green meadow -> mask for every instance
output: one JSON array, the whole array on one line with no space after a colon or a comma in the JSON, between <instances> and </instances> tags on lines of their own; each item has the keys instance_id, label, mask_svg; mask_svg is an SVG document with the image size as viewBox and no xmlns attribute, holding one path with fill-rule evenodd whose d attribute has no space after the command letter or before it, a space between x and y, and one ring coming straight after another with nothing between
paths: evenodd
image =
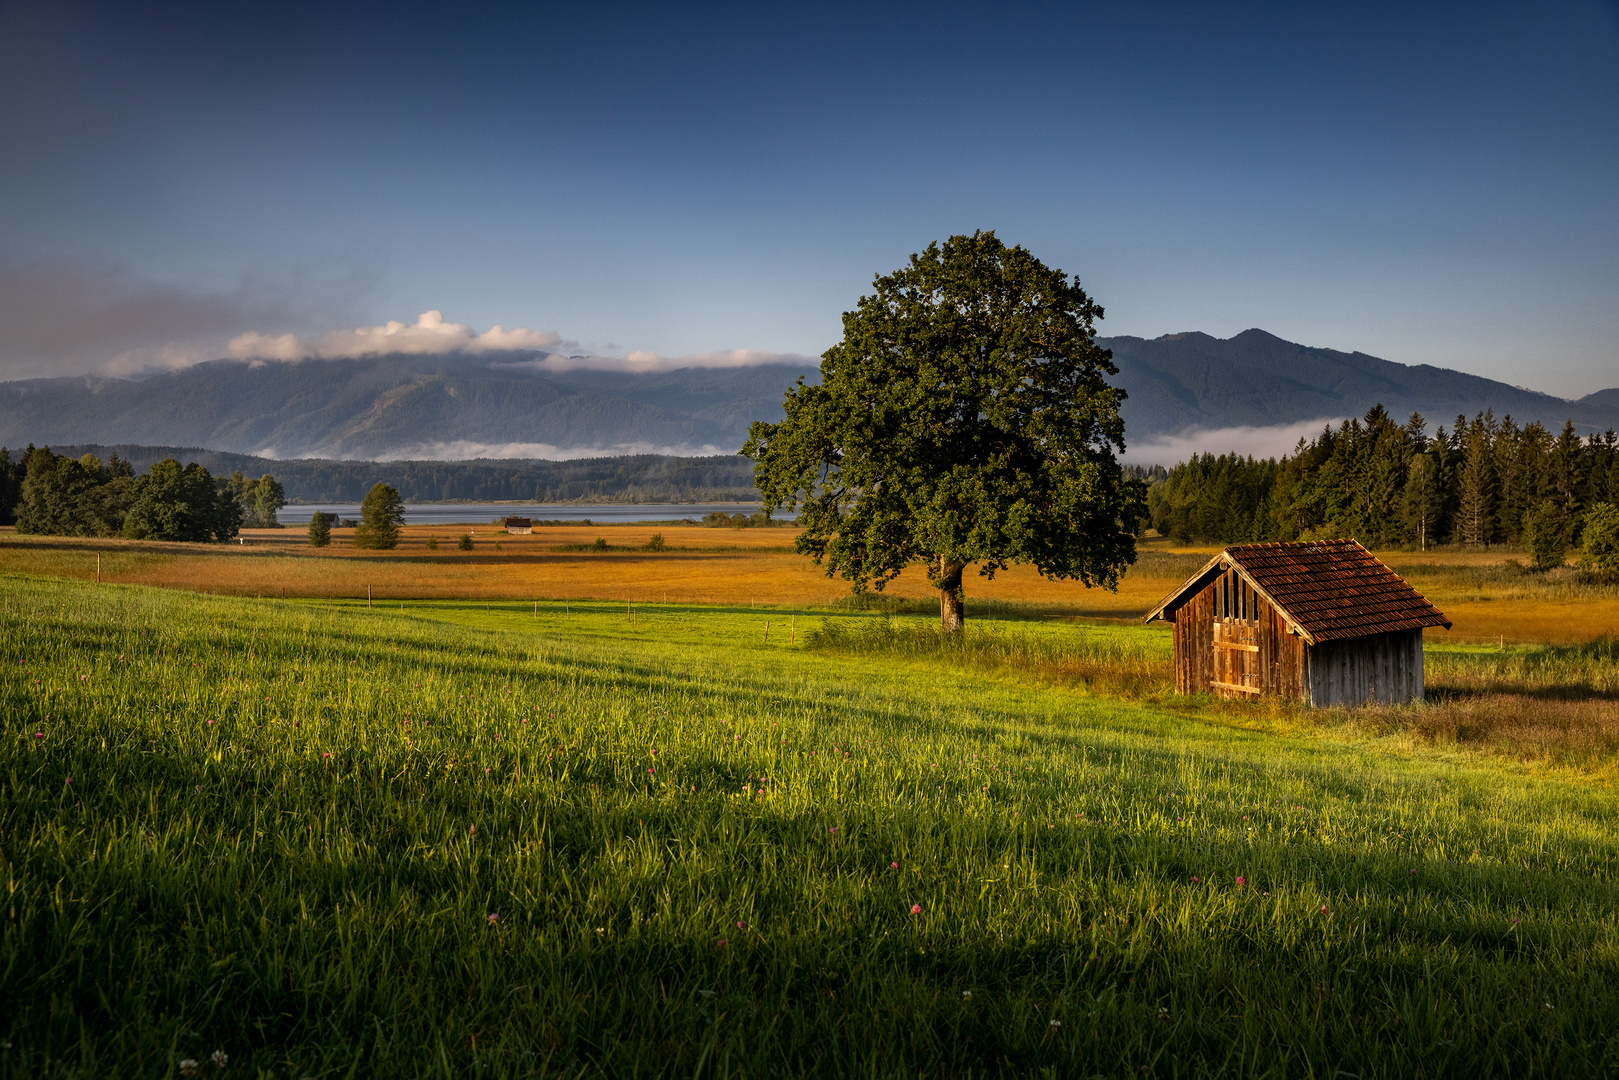
<instances>
[{"instance_id":1,"label":"green meadow","mask_svg":"<svg viewBox=\"0 0 1619 1080\"><path fill-rule=\"evenodd\" d=\"M413 603L400 607L248 599L0 576L0 848L6 887L0 942L0 1073L8 1077L699 1076L1515 1077L1619 1075L1619 807L1604 780L1335 728L1276 735L1229 707L1164 704L1139 688L1163 668L1169 639L1157 630L1033 621L974 624L971 656L928 647L923 625L874 614L592 604ZM1097 677L1045 678L1041 660L1071 660Z\"/></svg>"}]
</instances>

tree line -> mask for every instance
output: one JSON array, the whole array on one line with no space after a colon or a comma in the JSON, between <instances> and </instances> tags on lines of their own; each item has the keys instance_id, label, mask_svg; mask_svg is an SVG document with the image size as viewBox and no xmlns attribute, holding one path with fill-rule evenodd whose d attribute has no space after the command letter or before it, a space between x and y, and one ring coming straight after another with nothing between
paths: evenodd
<instances>
[{"instance_id":1,"label":"tree line","mask_svg":"<svg viewBox=\"0 0 1619 1080\"><path fill-rule=\"evenodd\" d=\"M30 445L15 461L8 448L0 447L0 524L15 524L20 533L203 542L230 540L242 527L279 528L276 514L287 503L281 482L268 473L255 479L238 472L218 479L195 461L183 466L174 457L155 462L145 474L138 474L131 463L114 452L104 464L94 453L73 457Z\"/></svg>"},{"instance_id":2,"label":"tree line","mask_svg":"<svg viewBox=\"0 0 1619 1080\"><path fill-rule=\"evenodd\" d=\"M1202 454L1175 466L1148 487L1150 525L1176 541L1232 543L1354 537L1373 547L1516 544L1535 554L1538 565L1558 565L1571 547L1580 546L1593 519L1605 524L1619 502L1619 438L1613 430L1581 438L1570 421L1555 435L1537 421L1520 426L1507 416L1498 420L1487 410L1429 434L1420 413L1399 424L1378 404L1361 419L1349 419L1280 458Z\"/></svg>"},{"instance_id":3,"label":"tree line","mask_svg":"<svg viewBox=\"0 0 1619 1080\"><path fill-rule=\"evenodd\" d=\"M539 503L752 502L760 497L752 484L750 462L733 455L691 458L639 455L559 461L525 460L426 461L339 461L314 459L278 460L206 449L118 445L77 445L57 449L75 457L88 452L104 460L114 453L140 466L170 457L200 463L217 476L239 471L250 476L273 471L293 502L359 502L378 481L390 485L408 502L497 501L531 500Z\"/></svg>"}]
</instances>

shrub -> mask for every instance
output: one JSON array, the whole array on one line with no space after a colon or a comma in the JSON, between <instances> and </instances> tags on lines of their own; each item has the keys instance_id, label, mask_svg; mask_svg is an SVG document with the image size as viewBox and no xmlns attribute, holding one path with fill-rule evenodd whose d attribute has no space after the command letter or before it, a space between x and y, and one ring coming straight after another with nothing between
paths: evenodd
<instances>
[{"instance_id":1,"label":"shrub","mask_svg":"<svg viewBox=\"0 0 1619 1080\"><path fill-rule=\"evenodd\" d=\"M592 546L593 549L599 551L607 551L609 546L604 538L598 536L595 540Z\"/></svg>"},{"instance_id":2,"label":"shrub","mask_svg":"<svg viewBox=\"0 0 1619 1080\"><path fill-rule=\"evenodd\" d=\"M651 536L645 545L645 550L655 552L662 552L665 548L665 540L662 532L651 534Z\"/></svg>"},{"instance_id":3,"label":"shrub","mask_svg":"<svg viewBox=\"0 0 1619 1080\"><path fill-rule=\"evenodd\" d=\"M1563 565L1566 551L1565 541L1566 523L1560 507L1551 500L1545 500L1525 513L1522 533L1524 545L1530 554L1536 569L1547 570Z\"/></svg>"},{"instance_id":4,"label":"shrub","mask_svg":"<svg viewBox=\"0 0 1619 1080\"><path fill-rule=\"evenodd\" d=\"M1605 502L1593 505L1587 514L1584 522L1581 566L1609 579L1619 578L1619 507Z\"/></svg>"},{"instance_id":5,"label":"shrub","mask_svg":"<svg viewBox=\"0 0 1619 1080\"><path fill-rule=\"evenodd\" d=\"M472 537L468 534L463 533L458 540L458 550L463 551L472 551L474 548Z\"/></svg>"},{"instance_id":6,"label":"shrub","mask_svg":"<svg viewBox=\"0 0 1619 1080\"><path fill-rule=\"evenodd\" d=\"M314 511L308 526L308 544L315 547L324 547L330 545L332 524L336 516L320 511Z\"/></svg>"},{"instance_id":7,"label":"shrub","mask_svg":"<svg viewBox=\"0 0 1619 1080\"><path fill-rule=\"evenodd\" d=\"M429 537L426 542L426 548L429 550L437 550L438 546L438 542L436 537Z\"/></svg>"}]
</instances>

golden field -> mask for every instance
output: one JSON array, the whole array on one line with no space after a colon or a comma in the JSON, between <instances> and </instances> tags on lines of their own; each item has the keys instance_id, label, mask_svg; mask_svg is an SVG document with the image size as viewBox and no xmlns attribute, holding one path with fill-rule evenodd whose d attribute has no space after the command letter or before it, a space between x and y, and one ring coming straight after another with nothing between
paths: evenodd
<instances>
[{"instance_id":1,"label":"golden field","mask_svg":"<svg viewBox=\"0 0 1619 1080\"><path fill-rule=\"evenodd\" d=\"M237 595L354 598L374 597L376 602L418 599L599 599L660 603L820 607L848 597L848 586L793 552L791 528L736 529L678 525L541 526L532 536L499 535L492 526L473 527L474 551L455 550L461 528L406 526L398 549L382 553L354 549L351 530L335 530L331 547L310 549L301 528L245 531L240 544L203 546L102 539L22 536L0 528L0 571L93 579L99 558L103 581ZM1570 570L1543 575L1517 571L1503 552L1395 552L1379 553L1455 622L1452 631L1430 631L1441 642L1577 643L1619 629L1619 589L1579 585ZM1042 578L1030 567L1014 567L991 580L969 574L966 584L970 616L974 602L1026 605L1030 613L1081 619L1124 620L1138 618L1219 548L1174 547L1153 536L1116 593ZM921 568L913 568L887 587L886 595L916 601L933 597ZM654 533L662 533L666 547L661 553L641 550ZM608 551L564 550L593 544L600 537L610 546ZM427 549L428 537L437 537L438 550Z\"/></svg>"}]
</instances>

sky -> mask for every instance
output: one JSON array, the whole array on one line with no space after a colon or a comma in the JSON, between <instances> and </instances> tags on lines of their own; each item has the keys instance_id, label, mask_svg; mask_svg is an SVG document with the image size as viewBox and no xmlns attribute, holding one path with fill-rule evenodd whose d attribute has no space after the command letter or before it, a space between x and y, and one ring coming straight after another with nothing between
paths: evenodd
<instances>
[{"instance_id":1,"label":"sky","mask_svg":"<svg viewBox=\"0 0 1619 1080\"><path fill-rule=\"evenodd\" d=\"M1619 0L1525 4L524 4L113 4L0 0L0 379L89 372L127 374L225 356L346 355L371 343L453 342L467 350L532 347L633 358L637 364L736 363L820 354L869 283L936 239L984 228L1076 276L1106 311L1102 335L1233 334L1257 326L1292 341L1453 368L1569 397L1619 385Z\"/></svg>"}]
</instances>

